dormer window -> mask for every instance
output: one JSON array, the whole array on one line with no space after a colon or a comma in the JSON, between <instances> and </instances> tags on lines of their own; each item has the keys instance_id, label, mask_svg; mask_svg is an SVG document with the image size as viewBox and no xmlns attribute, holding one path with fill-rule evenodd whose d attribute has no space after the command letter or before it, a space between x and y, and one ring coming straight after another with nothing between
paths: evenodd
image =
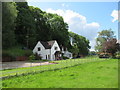
<instances>
[{"instance_id":1,"label":"dormer window","mask_svg":"<svg viewBox=\"0 0 120 90\"><path fill-rule=\"evenodd\" d=\"M57 47L55 47L55 50L57 50Z\"/></svg>"},{"instance_id":2,"label":"dormer window","mask_svg":"<svg viewBox=\"0 0 120 90\"><path fill-rule=\"evenodd\" d=\"M41 49L42 48L38 47L38 51L41 51Z\"/></svg>"}]
</instances>

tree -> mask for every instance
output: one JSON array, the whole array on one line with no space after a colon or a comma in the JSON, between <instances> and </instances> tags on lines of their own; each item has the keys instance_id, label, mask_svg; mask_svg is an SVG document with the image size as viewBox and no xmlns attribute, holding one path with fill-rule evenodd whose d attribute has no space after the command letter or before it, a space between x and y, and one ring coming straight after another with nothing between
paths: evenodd
<instances>
[{"instance_id":1,"label":"tree","mask_svg":"<svg viewBox=\"0 0 120 90\"><path fill-rule=\"evenodd\" d=\"M36 37L37 41L41 40L42 41L46 41L51 40L51 35L50 26L48 22L47 24L47 17L44 17L44 14L46 14L46 12L44 12L38 8L31 6L29 7L32 14L32 18L33 17L35 21L35 25L36 33L37 34Z\"/></svg>"},{"instance_id":2,"label":"tree","mask_svg":"<svg viewBox=\"0 0 120 90\"><path fill-rule=\"evenodd\" d=\"M2 45L3 49L9 48L13 46L14 46L16 41L15 40L15 35L14 30L15 26L15 22L17 15L16 4L12 2L3 2L2 5Z\"/></svg>"},{"instance_id":3,"label":"tree","mask_svg":"<svg viewBox=\"0 0 120 90\"><path fill-rule=\"evenodd\" d=\"M119 51L120 53L120 43L117 43L117 51Z\"/></svg>"},{"instance_id":4,"label":"tree","mask_svg":"<svg viewBox=\"0 0 120 90\"><path fill-rule=\"evenodd\" d=\"M51 38L54 40L57 40L58 44L63 46L66 47L69 45L69 37L68 28L68 24L64 22L63 18L60 16L56 14L46 13L44 15L45 18L46 16L47 20L46 22L50 25L49 29Z\"/></svg>"},{"instance_id":5,"label":"tree","mask_svg":"<svg viewBox=\"0 0 120 90\"><path fill-rule=\"evenodd\" d=\"M99 36L100 37L105 38L103 39L107 40L114 37L114 32L110 29L108 30L103 30L100 32L98 32Z\"/></svg>"},{"instance_id":6,"label":"tree","mask_svg":"<svg viewBox=\"0 0 120 90\"><path fill-rule=\"evenodd\" d=\"M75 42L73 46L70 46L72 47L68 50L73 53L73 57L76 57L78 55L79 51L79 50L76 43Z\"/></svg>"},{"instance_id":7,"label":"tree","mask_svg":"<svg viewBox=\"0 0 120 90\"><path fill-rule=\"evenodd\" d=\"M65 46L66 47L70 44L69 41L68 24L64 22L63 18L60 16L56 14L53 14L44 12L38 8L37 7L29 6L28 7L27 2L17 2L17 10L19 11L16 23L17 23L17 24L15 32L18 43L22 44L24 46L34 47L34 44L38 41L42 41L57 40L58 44L61 45Z\"/></svg>"},{"instance_id":8,"label":"tree","mask_svg":"<svg viewBox=\"0 0 120 90\"><path fill-rule=\"evenodd\" d=\"M89 40L88 40L84 37L79 35L72 32L69 32L69 34L73 39L73 43L75 44L78 50L79 51L75 53L83 55L88 55L90 46L89 45ZM74 48L75 46L73 45L72 47ZM72 52L74 52L73 50ZM76 51L77 51L77 50L76 49Z\"/></svg>"},{"instance_id":9,"label":"tree","mask_svg":"<svg viewBox=\"0 0 120 90\"><path fill-rule=\"evenodd\" d=\"M107 30L103 30L100 32L98 32L98 37L96 39L96 43L95 50L99 52L103 52L102 49L103 51L102 47L103 43L107 41L112 38L115 38L114 33L111 29Z\"/></svg>"},{"instance_id":10,"label":"tree","mask_svg":"<svg viewBox=\"0 0 120 90\"><path fill-rule=\"evenodd\" d=\"M110 53L111 53L113 57L114 55L114 54L117 50L117 42L116 44L117 40L114 38L112 38L103 43L103 48L102 46L103 52L107 53L105 52Z\"/></svg>"},{"instance_id":11,"label":"tree","mask_svg":"<svg viewBox=\"0 0 120 90\"><path fill-rule=\"evenodd\" d=\"M33 48L35 46L36 42L36 36L35 25L35 21L33 17L32 18L32 13L31 13L28 5L27 2L16 2L18 13L18 15L16 21L16 29L15 30L16 38L19 44L23 44L22 45L27 47L28 48Z\"/></svg>"},{"instance_id":12,"label":"tree","mask_svg":"<svg viewBox=\"0 0 120 90\"><path fill-rule=\"evenodd\" d=\"M71 46L70 43L70 36L68 30L68 24L64 22L64 18L56 14L47 13L36 7L30 6L28 6L27 2L17 2L15 3L7 3L3 4L3 8L7 9L5 10L3 10L3 46L7 48L11 47L9 46L14 46L15 40L16 38L16 43L17 43L23 46L28 48L33 49L33 48L37 42L38 41L42 41L57 40L57 41L60 46L67 47L69 50L71 47L71 51L72 51L76 54L80 54L87 55L90 47L89 44L89 40L88 40L84 37L74 33L71 34L75 41L73 42L75 42L74 46Z\"/></svg>"}]
</instances>

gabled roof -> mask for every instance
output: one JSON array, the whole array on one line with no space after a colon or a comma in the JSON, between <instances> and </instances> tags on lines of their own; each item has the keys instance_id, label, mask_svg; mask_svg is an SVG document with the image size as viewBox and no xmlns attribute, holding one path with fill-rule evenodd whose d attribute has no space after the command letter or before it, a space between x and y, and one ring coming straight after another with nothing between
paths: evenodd
<instances>
[{"instance_id":1,"label":"gabled roof","mask_svg":"<svg viewBox=\"0 0 120 90\"><path fill-rule=\"evenodd\" d=\"M55 42L55 40L50 41L46 42L40 41L41 43L45 48L46 49L51 49L53 45Z\"/></svg>"}]
</instances>

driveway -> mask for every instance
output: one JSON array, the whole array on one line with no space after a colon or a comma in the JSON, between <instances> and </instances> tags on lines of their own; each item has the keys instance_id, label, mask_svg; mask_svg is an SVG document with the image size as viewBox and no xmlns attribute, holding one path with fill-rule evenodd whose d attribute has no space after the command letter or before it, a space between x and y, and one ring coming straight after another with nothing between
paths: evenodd
<instances>
[{"instance_id":1,"label":"driveway","mask_svg":"<svg viewBox=\"0 0 120 90\"><path fill-rule=\"evenodd\" d=\"M33 66L31 67L35 66L46 65L53 64L55 63L43 62L35 62L21 61L15 61L11 62L2 62L2 69L10 69L15 68L26 67L30 67Z\"/></svg>"}]
</instances>

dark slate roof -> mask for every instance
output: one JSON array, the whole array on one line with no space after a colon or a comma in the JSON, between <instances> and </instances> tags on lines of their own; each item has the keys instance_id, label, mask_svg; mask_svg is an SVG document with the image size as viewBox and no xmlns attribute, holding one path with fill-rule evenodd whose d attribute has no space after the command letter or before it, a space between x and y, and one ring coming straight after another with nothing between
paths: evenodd
<instances>
[{"instance_id":1,"label":"dark slate roof","mask_svg":"<svg viewBox=\"0 0 120 90\"><path fill-rule=\"evenodd\" d=\"M45 48L46 49L51 49L55 41L56 40L54 40L46 42L40 41L41 43Z\"/></svg>"}]
</instances>

